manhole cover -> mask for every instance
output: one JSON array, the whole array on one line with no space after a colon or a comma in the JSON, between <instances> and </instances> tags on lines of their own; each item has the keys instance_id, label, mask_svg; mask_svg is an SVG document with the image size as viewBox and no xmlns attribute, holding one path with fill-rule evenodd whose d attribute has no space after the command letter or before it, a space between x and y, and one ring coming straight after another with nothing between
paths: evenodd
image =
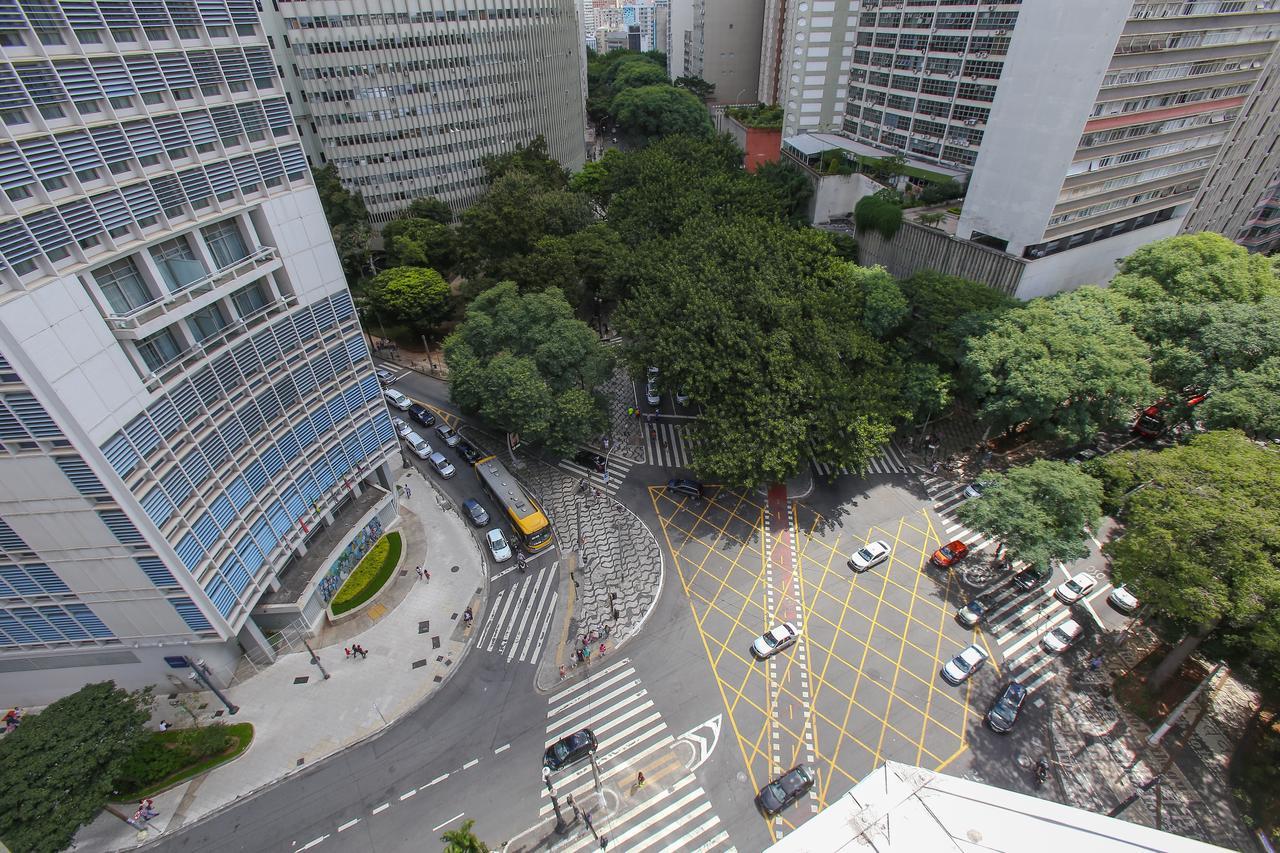
<instances>
[{"instance_id":1,"label":"manhole cover","mask_svg":"<svg viewBox=\"0 0 1280 853\"><path fill-rule=\"evenodd\" d=\"M433 682L439 683L443 680L442 676L438 675L437 675L433 677Z\"/></svg>"},{"instance_id":2,"label":"manhole cover","mask_svg":"<svg viewBox=\"0 0 1280 853\"><path fill-rule=\"evenodd\" d=\"M299 676L294 678L293 683L296 684L306 684L309 680L309 676Z\"/></svg>"},{"instance_id":3,"label":"manhole cover","mask_svg":"<svg viewBox=\"0 0 1280 853\"><path fill-rule=\"evenodd\" d=\"M429 620L419 622L418 633L420 634L429 632Z\"/></svg>"},{"instance_id":4,"label":"manhole cover","mask_svg":"<svg viewBox=\"0 0 1280 853\"><path fill-rule=\"evenodd\" d=\"M427 663L427 659L420 659L412 662L412 668L415 669L425 666Z\"/></svg>"},{"instance_id":5,"label":"manhole cover","mask_svg":"<svg viewBox=\"0 0 1280 853\"><path fill-rule=\"evenodd\" d=\"M460 566L458 565L453 565L451 568L451 573L456 573L460 571Z\"/></svg>"},{"instance_id":6,"label":"manhole cover","mask_svg":"<svg viewBox=\"0 0 1280 853\"><path fill-rule=\"evenodd\" d=\"M438 635L432 637L432 648L436 649L440 647L441 643L440 637Z\"/></svg>"}]
</instances>

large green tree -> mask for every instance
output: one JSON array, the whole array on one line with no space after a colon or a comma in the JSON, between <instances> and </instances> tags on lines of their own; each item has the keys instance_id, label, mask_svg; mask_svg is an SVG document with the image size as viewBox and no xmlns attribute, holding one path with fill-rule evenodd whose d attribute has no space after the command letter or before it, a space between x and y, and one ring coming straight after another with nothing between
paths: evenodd
<instances>
[{"instance_id":1,"label":"large green tree","mask_svg":"<svg viewBox=\"0 0 1280 853\"><path fill-rule=\"evenodd\" d=\"M713 130L710 116L704 104L689 91L663 84L643 86L623 90L612 98L610 109L620 129L627 133L646 139L650 139L677 134L710 135Z\"/></svg>"},{"instance_id":2,"label":"large green tree","mask_svg":"<svg viewBox=\"0 0 1280 853\"><path fill-rule=\"evenodd\" d=\"M1008 311L990 322L987 333L968 341L964 367L970 389L979 404L979 414L1001 428L1010 429L1029 421L1037 431L1071 441L1088 441L1102 428L1128 422L1137 406L1152 399L1157 392L1151 380L1147 346L1128 325L1119 320L1098 288L1089 287L1046 299L1036 299L1022 307Z\"/></svg>"},{"instance_id":3,"label":"large green tree","mask_svg":"<svg viewBox=\"0 0 1280 853\"><path fill-rule=\"evenodd\" d=\"M517 170L503 172L489 188L485 195L462 215L463 231L474 255L483 262L500 262L515 256L531 252L538 240L545 236L566 236L586 226L592 220L589 202L585 197L559 186L552 186L545 176Z\"/></svg>"},{"instance_id":4,"label":"large green tree","mask_svg":"<svg viewBox=\"0 0 1280 853\"><path fill-rule=\"evenodd\" d=\"M618 65L611 84L615 94L627 89L653 85L669 85L670 81L664 68L646 60L645 61L622 64Z\"/></svg>"},{"instance_id":5,"label":"large green tree","mask_svg":"<svg viewBox=\"0 0 1280 853\"><path fill-rule=\"evenodd\" d=\"M146 692L129 693L109 681L87 685L75 693L54 702L37 714L27 714L19 728L0 740L0 784L6 792L6 803L0 811L0 838L11 850L38 853L55 853L67 847L80 826L91 820L108 800L123 763L146 736L144 727L149 717L150 695Z\"/></svg>"},{"instance_id":6,"label":"large green tree","mask_svg":"<svg viewBox=\"0 0 1280 853\"><path fill-rule=\"evenodd\" d=\"M1268 258L1251 253L1219 234L1202 232L1168 238L1141 247L1123 260L1111 285L1116 292L1145 301L1219 302L1226 301L1256 301L1264 296L1277 294L1277 280Z\"/></svg>"},{"instance_id":7,"label":"large green tree","mask_svg":"<svg viewBox=\"0 0 1280 853\"><path fill-rule=\"evenodd\" d=\"M475 835L473 828L475 821L471 818L460 824L457 828L445 831L440 840L444 842L443 853L489 853L489 848Z\"/></svg>"},{"instance_id":8,"label":"large green tree","mask_svg":"<svg viewBox=\"0 0 1280 853\"><path fill-rule=\"evenodd\" d=\"M494 182L511 173L521 173L531 176L542 186L548 188L562 188L567 185L569 175L562 165L549 155L545 137L538 135L526 145L518 145L511 151L498 155L491 155L484 157L482 163L490 182Z\"/></svg>"},{"instance_id":9,"label":"large green tree","mask_svg":"<svg viewBox=\"0 0 1280 853\"><path fill-rule=\"evenodd\" d=\"M959 366L963 357L965 341L982 333L993 319L1019 305L1018 301L982 283L931 271L922 271L899 283L909 305L909 320L903 330L904 341L914 353L936 362L949 372Z\"/></svg>"},{"instance_id":10,"label":"large green tree","mask_svg":"<svg viewBox=\"0 0 1280 853\"><path fill-rule=\"evenodd\" d=\"M777 198L779 208L792 223L801 225L808 223L808 204L813 195L813 187L805 173L797 166L779 161L760 164L753 174L753 179L765 183Z\"/></svg>"},{"instance_id":11,"label":"large green tree","mask_svg":"<svg viewBox=\"0 0 1280 853\"><path fill-rule=\"evenodd\" d=\"M468 307L464 322L445 340L444 354L451 373L450 398L466 412L475 415L530 444L547 446L558 452L568 452L603 430L606 420L603 400L595 391L612 372L612 357L589 327L574 317L572 308L558 289L522 294L513 282L504 282L478 295Z\"/></svg>"},{"instance_id":12,"label":"large green tree","mask_svg":"<svg viewBox=\"0 0 1280 853\"><path fill-rule=\"evenodd\" d=\"M311 171L341 264L349 284L356 282L365 274L369 261L370 244L372 237L368 224L368 213L361 195L347 190L341 183L336 167L331 163Z\"/></svg>"},{"instance_id":13,"label":"large green tree","mask_svg":"<svg viewBox=\"0 0 1280 853\"><path fill-rule=\"evenodd\" d=\"M1088 556L1086 527L1094 527L1101 516L1102 484L1075 466L1058 461L1038 460L1029 465L1016 467L1003 474L985 475L982 479L984 487L981 497L961 503L956 512L958 519L969 528L1002 542L1013 555L1034 565L1046 567L1051 560L1071 560Z\"/></svg>"},{"instance_id":14,"label":"large green tree","mask_svg":"<svg viewBox=\"0 0 1280 853\"><path fill-rule=\"evenodd\" d=\"M386 224L382 232L387 267L405 266L428 267L446 271L452 269L458 259L458 252L455 232L447 226L432 219L420 218L401 218Z\"/></svg>"},{"instance_id":15,"label":"large green tree","mask_svg":"<svg viewBox=\"0 0 1280 853\"><path fill-rule=\"evenodd\" d=\"M682 76L674 79L674 85L680 88L686 89L704 102L709 101L715 94L715 85L698 76Z\"/></svg>"},{"instance_id":16,"label":"large green tree","mask_svg":"<svg viewBox=\"0 0 1280 853\"><path fill-rule=\"evenodd\" d=\"M1252 370L1236 374L1226 382L1196 410L1197 417L1212 429L1240 429L1250 434L1271 438L1280 436L1280 357L1271 357Z\"/></svg>"},{"instance_id":17,"label":"large green tree","mask_svg":"<svg viewBox=\"0 0 1280 853\"><path fill-rule=\"evenodd\" d=\"M1280 453L1255 445L1238 431L1216 431L1193 437L1188 443L1158 452L1123 454L1129 458L1108 459L1102 468L1120 468L1120 477L1134 483L1120 499L1123 534L1105 545L1116 582L1128 584L1146 605L1167 619L1184 638L1155 670L1151 680L1158 686L1171 677L1199 644L1209 637L1220 651L1276 684L1280 668L1280 501L1276 501L1276 484L1280 482Z\"/></svg>"},{"instance_id":18,"label":"large green tree","mask_svg":"<svg viewBox=\"0 0 1280 853\"><path fill-rule=\"evenodd\" d=\"M838 259L824 235L812 230L795 230L775 221L742 217L702 222L667 240L650 241L640 248L633 289L614 317L629 339L628 361L637 374L650 365L658 367L666 390L684 389L705 408L694 428L693 467L704 476L739 486L778 481L797 473L812 456L856 469L865 467L892 434L892 421L905 413L899 391L901 368L889 348L870 335L863 323L864 277L876 274Z\"/></svg>"},{"instance_id":19,"label":"large green tree","mask_svg":"<svg viewBox=\"0 0 1280 853\"><path fill-rule=\"evenodd\" d=\"M428 219L447 226L454 220L452 210L448 204L437 198L428 196L423 196L413 200L405 211L405 217L412 219Z\"/></svg>"},{"instance_id":20,"label":"large green tree","mask_svg":"<svg viewBox=\"0 0 1280 853\"><path fill-rule=\"evenodd\" d=\"M448 317L450 298L449 286L435 270L418 267L395 267L379 273L367 283L364 293L367 308L380 320L405 323L421 334L425 334Z\"/></svg>"}]
</instances>

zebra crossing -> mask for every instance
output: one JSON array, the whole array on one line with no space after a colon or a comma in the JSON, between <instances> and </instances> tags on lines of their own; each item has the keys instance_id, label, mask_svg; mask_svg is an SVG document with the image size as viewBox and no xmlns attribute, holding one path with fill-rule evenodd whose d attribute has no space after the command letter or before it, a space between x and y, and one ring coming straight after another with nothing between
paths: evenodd
<instances>
[{"instance_id":1,"label":"zebra crossing","mask_svg":"<svg viewBox=\"0 0 1280 853\"><path fill-rule=\"evenodd\" d=\"M882 454L869 462L868 467L868 473L886 474L904 474L911 473L913 469L910 463L906 461L902 452L894 443L890 442L883 449ZM848 475L854 472L842 466L838 467L830 463L820 462L815 459L812 463L817 473L822 476L831 477L838 475Z\"/></svg>"},{"instance_id":2,"label":"zebra crossing","mask_svg":"<svg viewBox=\"0 0 1280 853\"><path fill-rule=\"evenodd\" d=\"M586 467L571 459L559 459L558 467L578 480L586 479L595 487L611 495L615 495L625 480L635 462L617 454L610 454L607 460L607 474ZM590 452L597 452L593 448Z\"/></svg>"},{"instance_id":3,"label":"zebra crossing","mask_svg":"<svg viewBox=\"0 0 1280 853\"><path fill-rule=\"evenodd\" d=\"M507 663L518 661L535 665L542 651L558 598L557 583L558 561L521 576L496 594L482 623L475 647L500 658L505 657ZM504 571L498 578L515 570Z\"/></svg>"},{"instance_id":4,"label":"zebra crossing","mask_svg":"<svg viewBox=\"0 0 1280 853\"><path fill-rule=\"evenodd\" d=\"M610 848L631 851L734 851L728 835L695 775L684 767L673 748L675 740L628 659L623 658L596 672L587 680L566 687L550 697L546 733L546 746L584 728L591 728L598 742L595 760L599 775L599 788L591 762L585 761L550 777L557 797L563 805L570 794L577 804L590 811L596 830L607 838ZM600 847L590 832L576 825L574 835L557 851L583 851ZM554 812L549 792L543 788L540 816L545 817ZM647 777L643 788L635 784L640 771Z\"/></svg>"},{"instance_id":5,"label":"zebra crossing","mask_svg":"<svg viewBox=\"0 0 1280 853\"><path fill-rule=\"evenodd\" d=\"M1060 601L1053 593L1054 583L1042 585L1027 593L1012 584L996 581L987 585L980 593L988 608L981 624L1003 657L1003 672L1011 680L1019 681L1032 693L1058 676L1058 668L1053 665L1061 656L1046 651L1039 642L1043 636L1072 617L1071 608ZM958 539L966 542L971 550L970 565L988 558L987 550L994 557L996 542L966 529L955 516L955 509L969 499L964 492L966 486L926 474L921 478L933 502L933 510L944 521L943 542ZM1093 599L1108 593L1112 587L1106 578L1100 577L1098 586L1088 598ZM1018 560L1014 565L1015 572L1028 566Z\"/></svg>"},{"instance_id":6,"label":"zebra crossing","mask_svg":"<svg viewBox=\"0 0 1280 853\"><path fill-rule=\"evenodd\" d=\"M689 420L676 422L659 422L648 425L645 435L647 457L649 464L675 468L689 468L691 464L691 449L692 439L690 433L693 421Z\"/></svg>"}]
</instances>

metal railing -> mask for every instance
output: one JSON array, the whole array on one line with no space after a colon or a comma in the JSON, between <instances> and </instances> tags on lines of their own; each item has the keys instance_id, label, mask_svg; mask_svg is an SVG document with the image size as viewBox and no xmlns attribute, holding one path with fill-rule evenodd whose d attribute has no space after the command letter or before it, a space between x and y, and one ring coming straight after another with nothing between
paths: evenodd
<instances>
[{"instance_id":1,"label":"metal railing","mask_svg":"<svg viewBox=\"0 0 1280 853\"><path fill-rule=\"evenodd\" d=\"M186 285L182 289L138 306L126 314L109 314L106 318L112 329L119 330L137 329L148 322L215 290L222 285L251 273L278 258L278 250L272 246L263 246L251 254Z\"/></svg>"}]
</instances>

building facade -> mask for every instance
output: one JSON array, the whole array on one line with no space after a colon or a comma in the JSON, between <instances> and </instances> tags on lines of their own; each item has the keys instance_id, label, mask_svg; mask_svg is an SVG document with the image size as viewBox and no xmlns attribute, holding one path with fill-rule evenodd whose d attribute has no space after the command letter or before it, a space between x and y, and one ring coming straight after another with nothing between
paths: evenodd
<instances>
[{"instance_id":1,"label":"building facade","mask_svg":"<svg viewBox=\"0 0 1280 853\"><path fill-rule=\"evenodd\" d=\"M957 235L1029 260L1018 294L1026 297L1110 279L1116 260L1143 244L1176 233L1259 81L1280 33L1280 11L1276 0L1199 0L1195 2L1108 0L990 0L970 2L864 2L855 27L844 132L877 149L971 171Z\"/></svg>"},{"instance_id":2,"label":"building facade","mask_svg":"<svg viewBox=\"0 0 1280 853\"><path fill-rule=\"evenodd\" d=\"M700 77L715 86L712 104L757 103L760 99L761 40L763 36L765 0L672 0L668 56L669 71L672 79L684 76Z\"/></svg>"},{"instance_id":3,"label":"building facade","mask_svg":"<svg viewBox=\"0 0 1280 853\"><path fill-rule=\"evenodd\" d=\"M783 137L805 132L827 132L841 128L848 89L848 74L853 50L848 36L858 27L858 0L765 0L759 79L759 101L784 106Z\"/></svg>"},{"instance_id":4,"label":"building facade","mask_svg":"<svg viewBox=\"0 0 1280 853\"><path fill-rule=\"evenodd\" d=\"M586 161L585 106L581 84L585 44L575 0L446 0L411 9L393 0L285 0L263 14L280 16L292 60L280 70L295 77L302 96L300 122L313 127L323 161L334 163L345 186L362 194L375 227L392 219L417 197L435 196L459 212L484 193L483 157L505 152L542 134L547 140L549 153L569 169L579 170Z\"/></svg>"},{"instance_id":5,"label":"building facade","mask_svg":"<svg viewBox=\"0 0 1280 853\"><path fill-rule=\"evenodd\" d=\"M0 341L0 668L10 702L42 704L92 681L112 678L123 686L184 683L190 660L203 660L213 678L226 682L244 649L271 653L253 610L350 500L389 491L387 461L396 439L286 99L253 0L218 0L187 6L96 0L60 5L5 2L0 23Z\"/></svg>"}]
</instances>

